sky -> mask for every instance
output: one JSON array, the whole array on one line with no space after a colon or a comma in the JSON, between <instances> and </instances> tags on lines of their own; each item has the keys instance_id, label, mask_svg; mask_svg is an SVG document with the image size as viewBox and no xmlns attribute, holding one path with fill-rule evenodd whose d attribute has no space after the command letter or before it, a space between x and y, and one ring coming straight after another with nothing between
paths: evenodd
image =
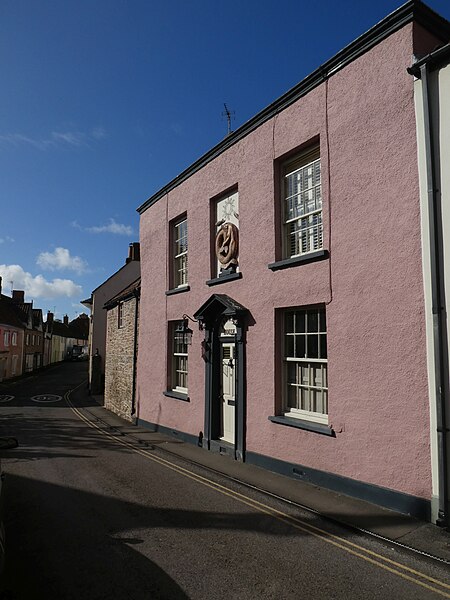
<instances>
[{"instance_id":1,"label":"sky","mask_svg":"<svg viewBox=\"0 0 450 600\"><path fill-rule=\"evenodd\" d=\"M313 3L300 0L227 0L0 0L0 274L5 295L13 289L24 289L26 300L61 319L66 313L72 319L86 310L79 302L125 263L130 242L139 241L139 218L136 208L226 136L227 124L222 115L225 103L234 113L232 129L239 127L399 6L402 0L317 0ZM450 21L449 0L429 0L430 7Z\"/></svg>"}]
</instances>

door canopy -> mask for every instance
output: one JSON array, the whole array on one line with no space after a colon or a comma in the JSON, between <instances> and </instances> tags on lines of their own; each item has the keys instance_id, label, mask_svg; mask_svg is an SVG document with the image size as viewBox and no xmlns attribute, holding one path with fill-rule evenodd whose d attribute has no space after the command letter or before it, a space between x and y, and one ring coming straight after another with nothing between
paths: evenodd
<instances>
[{"instance_id":1,"label":"door canopy","mask_svg":"<svg viewBox=\"0 0 450 600\"><path fill-rule=\"evenodd\" d=\"M194 314L194 318L207 325L216 322L218 318L228 317L232 318L233 317L238 319L244 316L249 311L245 307L225 294L213 294Z\"/></svg>"}]
</instances>

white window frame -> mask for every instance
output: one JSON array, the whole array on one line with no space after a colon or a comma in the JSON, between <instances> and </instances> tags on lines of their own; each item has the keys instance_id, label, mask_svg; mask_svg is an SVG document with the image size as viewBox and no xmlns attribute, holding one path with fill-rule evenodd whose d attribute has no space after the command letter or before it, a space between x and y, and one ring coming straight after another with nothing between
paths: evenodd
<instances>
[{"instance_id":1,"label":"white window frame","mask_svg":"<svg viewBox=\"0 0 450 600\"><path fill-rule=\"evenodd\" d=\"M283 416L305 420L328 425L328 373L326 313L324 307L290 308L283 311ZM293 402L289 402L290 394L295 390L297 406L292 406ZM297 314L299 319L304 318L304 327L299 327L297 323ZM292 370L296 374L292 378ZM310 407L317 408L322 410L315 410Z\"/></svg>"},{"instance_id":2,"label":"white window frame","mask_svg":"<svg viewBox=\"0 0 450 600\"><path fill-rule=\"evenodd\" d=\"M287 259L300 257L323 249L323 212L320 151L317 146L284 163L282 169L283 234L283 257Z\"/></svg>"},{"instance_id":3,"label":"white window frame","mask_svg":"<svg viewBox=\"0 0 450 600\"><path fill-rule=\"evenodd\" d=\"M118 305L118 314L117 318L118 328L119 329L123 328L123 302L119 302Z\"/></svg>"},{"instance_id":4,"label":"white window frame","mask_svg":"<svg viewBox=\"0 0 450 600\"><path fill-rule=\"evenodd\" d=\"M13 346L17 346L17 332L12 332L11 339L11 345Z\"/></svg>"},{"instance_id":5,"label":"white window frame","mask_svg":"<svg viewBox=\"0 0 450 600\"><path fill-rule=\"evenodd\" d=\"M172 232L173 274L173 288L180 288L188 286L188 229L187 216L185 216L174 222L172 228Z\"/></svg>"},{"instance_id":6,"label":"white window frame","mask_svg":"<svg viewBox=\"0 0 450 600\"><path fill-rule=\"evenodd\" d=\"M182 340L183 334L176 332L177 327L183 323L182 321L174 321L169 323L170 347L170 388L172 391L187 395L188 391L188 345L186 341L183 344Z\"/></svg>"},{"instance_id":7,"label":"white window frame","mask_svg":"<svg viewBox=\"0 0 450 600\"><path fill-rule=\"evenodd\" d=\"M26 337L26 344L28 347L30 340L30 336L27 332Z\"/></svg>"},{"instance_id":8,"label":"white window frame","mask_svg":"<svg viewBox=\"0 0 450 600\"><path fill-rule=\"evenodd\" d=\"M4 331L4 345L5 347L9 347L10 343L10 332L8 331Z\"/></svg>"}]
</instances>

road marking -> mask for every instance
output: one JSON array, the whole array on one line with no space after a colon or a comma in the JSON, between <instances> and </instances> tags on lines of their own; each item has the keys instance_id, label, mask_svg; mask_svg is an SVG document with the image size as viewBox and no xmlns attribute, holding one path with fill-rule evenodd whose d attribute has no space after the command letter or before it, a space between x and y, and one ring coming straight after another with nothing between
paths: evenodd
<instances>
[{"instance_id":1,"label":"road marking","mask_svg":"<svg viewBox=\"0 0 450 600\"><path fill-rule=\"evenodd\" d=\"M450 585L377 553L337 535L329 532L300 519L230 489L205 477L160 457L156 456L137 446L104 430L95 423L91 421L77 408L71 402L70 395L74 390L70 390L64 397L72 411L84 422L112 441L128 448L148 459L203 485L221 493L273 518L311 535L346 552L404 579L449 599L450 594L444 590L450 590ZM434 587L428 583L432 583L444 589Z\"/></svg>"},{"instance_id":2,"label":"road marking","mask_svg":"<svg viewBox=\"0 0 450 600\"><path fill-rule=\"evenodd\" d=\"M12 401L14 398L14 396L10 395L0 395L0 403L6 403Z\"/></svg>"},{"instance_id":3,"label":"road marking","mask_svg":"<svg viewBox=\"0 0 450 600\"><path fill-rule=\"evenodd\" d=\"M51 394L40 394L42 395L38 395L31 397L31 400L37 403L53 403L58 402L62 400L62 397L57 395Z\"/></svg>"}]
</instances>

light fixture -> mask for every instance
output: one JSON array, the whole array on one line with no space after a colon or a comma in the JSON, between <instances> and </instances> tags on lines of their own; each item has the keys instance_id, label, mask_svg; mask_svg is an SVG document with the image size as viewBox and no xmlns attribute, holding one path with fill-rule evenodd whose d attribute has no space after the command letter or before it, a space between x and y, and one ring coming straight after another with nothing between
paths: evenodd
<instances>
[{"instance_id":1,"label":"light fixture","mask_svg":"<svg viewBox=\"0 0 450 600\"><path fill-rule=\"evenodd\" d=\"M188 318L183 314L183 320L179 321L175 329L175 334L183 345L191 345L192 341L192 337L193 331L189 328L188 323Z\"/></svg>"}]
</instances>

